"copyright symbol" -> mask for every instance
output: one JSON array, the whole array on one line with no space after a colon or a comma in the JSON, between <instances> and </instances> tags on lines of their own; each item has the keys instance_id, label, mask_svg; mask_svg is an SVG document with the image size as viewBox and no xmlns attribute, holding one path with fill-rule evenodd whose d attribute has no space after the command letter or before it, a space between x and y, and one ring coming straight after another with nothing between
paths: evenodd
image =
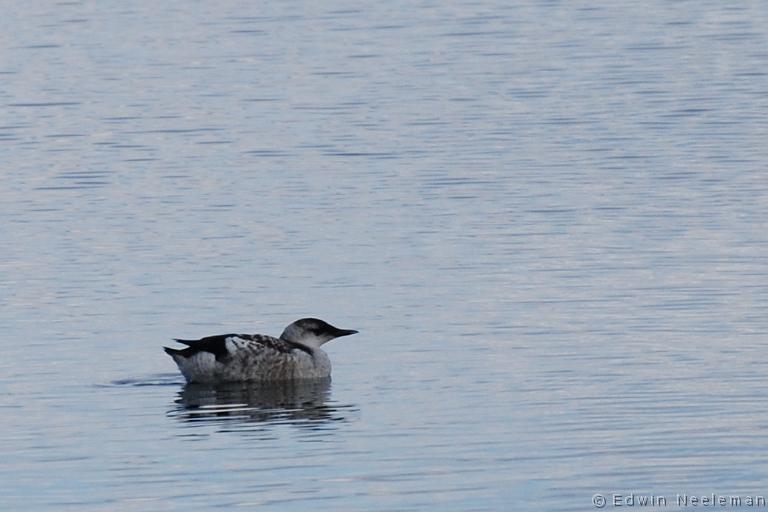
<instances>
[{"instance_id":1,"label":"copyright symbol","mask_svg":"<svg viewBox=\"0 0 768 512\"><path fill-rule=\"evenodd\" d=\"M594 494L592 497L592 501L593 505L597 508L601 508L605 507L606 503L606 498L601 494Z\"/></svg>"}]
</instances>

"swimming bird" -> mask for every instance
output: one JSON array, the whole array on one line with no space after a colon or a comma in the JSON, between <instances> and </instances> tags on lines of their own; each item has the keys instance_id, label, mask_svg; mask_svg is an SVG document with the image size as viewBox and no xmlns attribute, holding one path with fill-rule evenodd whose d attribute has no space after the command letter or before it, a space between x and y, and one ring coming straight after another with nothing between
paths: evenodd
<instances>
[{"instance_id":1,"label":"swimming bird","mask_svg":"<svg viewBox=\"0 0 768 512\"><path fill-rule=\"evenodd\" d=\"M173 358L188 383L216 383L246 381L263 382L329 378L331 373L331 361L321 346L332 339L357 333L359 331L337 328L320 319L312 318L302 318L287 326L279 338L260 334L228 334L205 337L197 340L174 339L188 347L183 349L162 348Z\"/></svg>"}]
</instances>

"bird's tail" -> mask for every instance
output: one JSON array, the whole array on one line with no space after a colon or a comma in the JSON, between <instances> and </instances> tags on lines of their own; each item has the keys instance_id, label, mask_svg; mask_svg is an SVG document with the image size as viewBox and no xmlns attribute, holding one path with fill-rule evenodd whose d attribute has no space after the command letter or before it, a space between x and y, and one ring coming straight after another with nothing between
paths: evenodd
<instances>
[{"instance_id":1,"label":"bird's tail","mask_svg":"<svg viewBox=\"0 0 768 512\"><path fill-rule=\"evenodd\" d=\"M180 339L174 338L174 341L189 346L191 346L196 343L202 340L194 340Z\"/></svg>"},{"instance_id":2,"label":"bird's tail","mask_svg":"<svg viewBox=\"0 0 768 512\"><path fill-rule=\"evenodd\" d=\"M182 356L182 350L167 347L163 347L164 351L169 355L175 359L179 356Z\"/></svg>"}]
</instances>

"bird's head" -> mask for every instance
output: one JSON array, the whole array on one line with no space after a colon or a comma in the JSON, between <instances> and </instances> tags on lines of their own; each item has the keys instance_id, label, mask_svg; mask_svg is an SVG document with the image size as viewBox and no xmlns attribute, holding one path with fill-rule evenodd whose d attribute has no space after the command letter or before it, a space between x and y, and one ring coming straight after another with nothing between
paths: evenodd
<instances>
[{"instance_id":1,"label":"bird's head","mask_svg":"<svg viewBox=\"0 0 768 512\"><path fill-rule=\"evenodd\" d=\"M354 330L340 329L333 326L322 320L314 318L302 318L287 326L279 338L284 340L297 343L314 348L318 348L328 341L340 337L355 334L359 331Z\"/></svg>"}]
</instances>

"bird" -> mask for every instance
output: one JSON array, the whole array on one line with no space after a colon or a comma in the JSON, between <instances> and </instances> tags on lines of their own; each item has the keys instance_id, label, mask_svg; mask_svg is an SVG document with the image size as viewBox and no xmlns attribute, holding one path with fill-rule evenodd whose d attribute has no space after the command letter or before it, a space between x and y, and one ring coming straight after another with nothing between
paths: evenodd
<instances>
[{"instance_id":1,"label":"bird","mask_svg":"<svg viewBox=\"0 0 768 512\"><path fill-rule=\"evenodd\" d=\"M210 336L195 340L174 338L177 342L188 346L182 349L163 347L166 353L171 356L188 383L214 384L232 382L274 382L331 378L331 363L327 354L320 346L333 339L359 333L355 330L337 328L318 318L302 318L288 325L278 338L261 334L227 334Z\"/></svg>"}]
</instances>

